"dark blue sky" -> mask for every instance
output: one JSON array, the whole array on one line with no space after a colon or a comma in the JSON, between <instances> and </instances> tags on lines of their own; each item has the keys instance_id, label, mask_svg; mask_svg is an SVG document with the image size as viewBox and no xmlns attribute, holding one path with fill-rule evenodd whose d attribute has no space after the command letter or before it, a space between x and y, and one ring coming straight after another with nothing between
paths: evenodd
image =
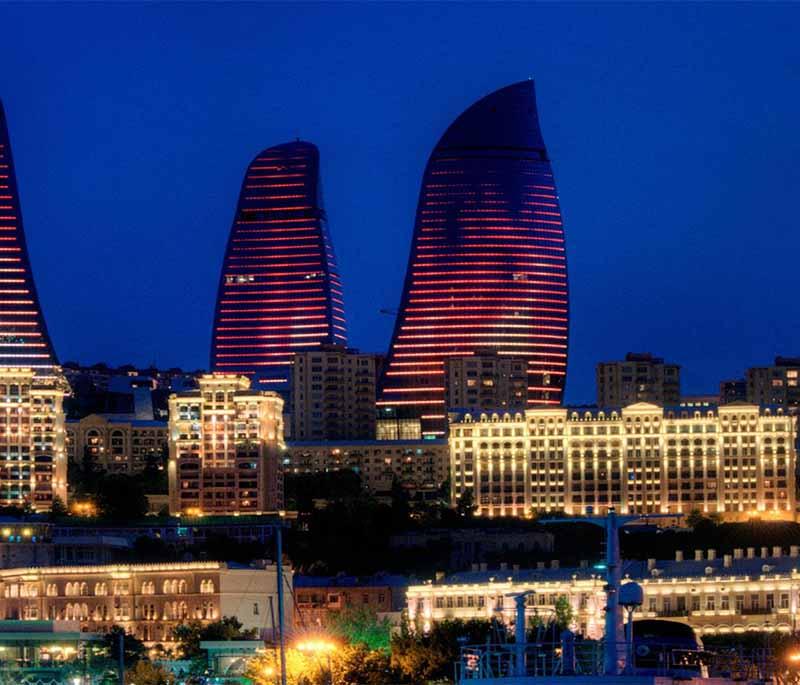
<instances>
[{"instance_id":1,"label":"dark blue sky","mask_svg":"<svg viewBox=\"0 0 800 685\"><path fill-rule=\"evenodd\" d=\"M499 5L417 4L121 4L0 6L0 91L9 119L30 250L48 325L62 361L206 366L214 299L227 234L245 166L258 150L299 136L314 141L321 149L326 203L344 282L352 344L367 350L386 350L393 321L378 310L398 306L420 181L428 154L450 121L478 97L529 75L536 79L542 127L556 173L567 232L572 314L568 401L593 399L595 361L620 357L627 350L650 350L682 364L685 391L713 391L721 378L740 375L746 366L767 363L776 353L800 354L798 279L800 175L800 4Z\"/></svg>"}]
</instances>

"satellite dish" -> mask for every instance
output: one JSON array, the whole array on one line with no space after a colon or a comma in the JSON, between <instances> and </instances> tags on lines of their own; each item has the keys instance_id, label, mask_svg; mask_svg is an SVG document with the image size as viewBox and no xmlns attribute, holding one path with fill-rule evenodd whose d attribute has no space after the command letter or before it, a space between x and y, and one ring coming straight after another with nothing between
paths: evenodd
<instances>
[{"instance_id":1,"label":"satellite dish","mask_svg":"<svg viewBox=\"0 0 800 685\"><path fill-rule=\"evenodd\" d=\"M619 594L619 604L626 608L637 607L641 606L643 603L644 595L642 586L635 582L630 582L622 585Z\"/></svg>"}]
</instances>

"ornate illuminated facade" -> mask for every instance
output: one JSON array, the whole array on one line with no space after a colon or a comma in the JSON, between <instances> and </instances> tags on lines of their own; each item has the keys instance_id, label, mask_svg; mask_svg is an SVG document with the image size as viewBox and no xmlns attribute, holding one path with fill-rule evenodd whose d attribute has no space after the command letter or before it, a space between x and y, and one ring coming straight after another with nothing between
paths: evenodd
<instances>
[{"instance_id":1,"label":"ornate illuminated facade","mask_svg":"<svg viewBox=\"0 0 800 685\"><path fill-rule=\"evenodd\" d=\"M342 290L321 196L319 154L314 144L298 141L263 150L248 167L240 194L221 273L212 338L211 367L214 371L241 374L280 390L286 389L293 353L328 343L347 344Z\"/></svg>"},{"instance_id":2,"label":"ornate illuminated facade","mask_svg":"<svg viewBox=\"0 0 800 685\"><path fill-rule=\"evenodd\" d=\"M687 514L694 510L721 515L726 521L753 518L793 520L795 507L795 419L780 408L772 409L741 403L701 408L666 408L641 402L618 410L556 408L530 409L523 413L454 414L450 429L452 503L471 491L479 516L523 516L551 511L577 515L606 513L611 506L621 513L662 513Z\"/></svg>"},{"instance_id":3,"label":"ornate illuminated facade","mask_svg":"<svg viewBox=\"0 0 800 685\"><path fill-rule=\"evenodd\" d=\"M800 548L792 545L787 556L781 547L737 549L720 557L715 550L695 550L693 558L684 560L683 552L678 552L674 561L652 560L623 562L623 577L640 583L644 593L644 604L635 612L635 619L658 618L687 623L703 634L741 633L750 630L796 632L800 599ZM545 620L552 615L558 598L566 596L572 608L574 620L572 628L591 638L602 639L606 601L604 572L585 565L578 568L561 568L554 562L551 568L521 569L501 565L501 569L477 570L454 574L441 581L408 587L407 605L410 622L424 630L436 622L449 619L485 619L493 617L509 625L515 621L515 594L530 592L526 600L526 614L532 619L537 616Z\"/></svg>"},{"instance_id":4,"label":"ornate illuminated facade","mask_svg":"<svg viewBox=\"0 0 800 685\"><path fill-rule=\"evenodd\" d=\"M176 563L88 566L67 566L0 570L0 617L7 620L43 620L78 621L83 632L105 632L117 625L149 644L174 642L173 628L192 619L208 624L227 616L235 616L247 630L253 628L266 637L273 638L273 607L277 606L277 574L275 565L253 568L217 562L185 562ZM288 591L285 595L287 621L293 616L292 594ZM284 569L284 582L291 588L291 569Z\"/></svg>"},{"instance_id":5,"label":"ornate illuminated facade","mask_svg":"<svg viewBox=\"0 0 800 685\"><path fill-rule=\"evenodd\" d=\"M0 101L0 367L31 368L41 377L53 377L57 375L57 359L48 334L37 293L27 249L13 159L4 110Z\"/></svg>"},{"instance_id":6,"label":"ornate illuminated facade","mask_svg":"<svg viewBox=\"0 0 800 685\"><path fill-rule=\"evenodd\" d=\"M169 399L169 506L171 514L197 516L204 515L257 514L277 511L283 507L283 483L281 461L283 448L283 400L276 392L251 389L249 380L244 376L217 373L201 376L198 381L199 390L172 394Z\"/></svg>"},{"instance_id":7,"label":"ornate illuminated facade","mask_svg":"<svg viewBox=\"0 0 800 685\"><path fill-rule=\"evenodd\" d=\"M65 381L55 376L37 376L32 369L0 368L0 506L30 507L35 511L49 511L56 496L65 504L67 499L67 463L65 447L63 400L67 387Z\"/></svg>"},{"instance_id":8,"label":"ornate illuminated facade","mask_svg":"<svg viewBox=\"0 0 800 685\"><path fill-rule=\"evenodd\" d=\"M422 436L444 435L446 428L443 364L448 356L466 356L484 347L527 360L528 404L558 405L561 401L567 365L568 295L565 245L561 213L552 170L538 122L533 81L526 81L503 88L475 103L450 126L433 151L424 172L403 295L378 399L383 415L420 419Z\"/></svg>"}]
</instances>

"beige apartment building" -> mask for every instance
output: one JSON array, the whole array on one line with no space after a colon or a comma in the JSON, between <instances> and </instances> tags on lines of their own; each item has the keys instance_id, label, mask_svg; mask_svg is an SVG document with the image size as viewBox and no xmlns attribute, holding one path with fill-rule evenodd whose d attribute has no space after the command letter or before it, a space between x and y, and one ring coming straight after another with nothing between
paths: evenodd
<instances>
[{"instance_id":1,"label":"beige apartment building","mask_svg":"<svg viewBox=\"0 0 800 685\"><path fill-rule=\"evenodd\" d=\"M354 442L288 442L283 464L285 472L298 473L319 473L349 469L361 474L362 485L373 492L385 492L391 489L392 483L395 479L407 487L413 489L437 489L447 480L449 471L449 447L446 440L417 440L404 441L380 440Z\"/></svg>"},{"instance_id":2,"label":"beige apartment building","mask_svg":"<svg viewBox=\"0 0 800 685\"><path fill-rule=\"evenodd\" d=\"M68 457L71 462L81 464L85 456L90 456L98 467L110 473L119 473L132 474L140 472L150 463L160 463L166 453L168 442L168 430L166 422L134 419L124 415L104 414L93 414L79 420L66 422L66 448Z\"/></svg>"},{"instance_id":3,"label":"beige apartment building","mask_svg":"<svg viewBox=\"0 0 800 685\"><path fill-rule=\"evenodd\" d=\"M283 508L283 483L281 463L283 448L283 400L276 392L251 389L248 378L233 374L215 373L200 376L198 390L174 394L169 397L169 504L171 514L196 516L207 514L223 515L274 512Z\"/></svg>"},{"instance_id":4,"label":"beige apartment building","mask_svg":"<svg viewBox=\"0 0 800 685\"><path fill-rule=\"evenodd\" d=\"M616 410L566 408L530 409L523 413L455 414L450 423L451 491L453 505L469 491L480 516L523 516L559 510L573 515L604 514L612 507L619 513L668 513L685 515L694 510L721 515L726 521L753 518L793 520L795 509L795 419L784 411L739 402L717 407L668 409L647 403L638 403Z\"/></svg>"},{"instance_id":5,"label":"beige apartment building","mask_svg":"<svg viewBox=\"0 0 800 685\"><path fill-rule=\"evenodd\" d=\"M447 357L444 368L446 407L476 411L507 409L523 409L527 406L528 392L527 359L513 358L490 351L486 351L467 356Z\"/></svg>"},{"instance_id":6,"label":"beige apartment building","mask_svg":"<svg viewBox=\"0 0 800 685\"><path fill-rule=\"evenodd\" d=\"M597 405L601 407L623 407L639 402L647 402L662 405L677 405L680 401L680 365L665 363L663 358L656 357L649 353L628 353L623 361L601 362L596 366Z\"/></svg>"},{"instance_id":7,"label":"beige apartment building","mask_svg":"<svg viewBox=\"0 0 800 685\"><path fill-rule=\"evenodd\" d=\"M277 574L275 565L252 568L217 562L175 563L66 567L20 568L0 570L0 616L7 620L57 620L78 621L83 632L106 632L114 625L122 626L128 632L149 644L161 643L168 647L172 640L172 630L187 619L211 622L226 616L236 616L246 629L255 628L262 634L272 637L274 616L277 624ZM291 591L284 594L286 620L290 623L293 613L293 603ZM291 570L284 570L284 587L291 588Z\"/></svg>"},{"instance_id":8,"label":"beige apartment building","mask_svg":"<svg viewBox=\"0 0 800 685\"><path fill-rule=\"evenodd\" d=\"M787 556L782 548L734 549L732 554L718 555L715 550L695 550L693 555L677 552L675 560L623 561L623 583L629 580L639 583L643 589L644 603L635 613L635 619L658 618L686 623L702 634L742 633L749 630L795 632L800 601L800 548L792 546ZM523 569L505 567L457 573L438 581L408 587L406 598L409 621L422 630L428 630L433 623L450 619L485 619L493 617L510 626L515 622L515 594L530 592L526 600L526 618L538 617L546 622L554 613L556 601L562 596L568 599L574 615L573 629L590 638L603 638L606 600L604 572L592 569L587 562L577 568L560 567L554 562L549 568Z\"/></svg>"},{"instance_id":9,"label":"beige apartment building","mask_svg":"<svg viewBox=\"0 0 800 685\"><path fill-rule=\"evenodd\" d=\"M0 506L30 507L36 512L49 511L56 496L65 504L67 496L67 463L65 445L63 399L68 387L62 377L36 377L32 369L0 368Z\"/></svg>"},{"instance_id":10,"label":"beige apartment building","mask_svg":"<svg viewBox=\"0 0 800 685\"><path fill-rule=\"evenodd\" d=\"M366 354L338 345L323 345L312 350L295 353L292 368L291 440L370 440L375 438L375 418L376 384L379 357L373 354Z\"/></svg>"}]
</instances>

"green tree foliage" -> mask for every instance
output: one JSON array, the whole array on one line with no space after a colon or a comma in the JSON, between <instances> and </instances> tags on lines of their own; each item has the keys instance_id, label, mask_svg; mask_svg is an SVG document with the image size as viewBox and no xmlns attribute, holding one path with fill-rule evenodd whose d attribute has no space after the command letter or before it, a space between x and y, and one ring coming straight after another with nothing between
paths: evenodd
<instances>
[{"instance_id":1,"label":"green tree foliage","mask_svg":"<svg viewBox=\"0 0 800 685\"><path fill-rule=\"evenodd\" d=\"M573 609L568 597L564 595L560 595L557 599L554 606L555 610L555 619L556 627L561 631L568 629L573 622L575 618Z\"/></svg>"},{"instance_id":2,"label":"green tree foliage","mask_svg":"<svg viewBox=\"0 0 800 685\"><path fill-rule=\"evenodd\" d=\"M492 622L472 619L467 621L459 620L449 620L435 623L428 634L423 634L419 631L411 632L405 625L400 634L393 637L391 644L391 665L406 679L413 683L422 683L429 680L448 678L452 676L453 664L458 660L462 644L483 644L494 634Z\"/></svg>"},{"instance_id":3,"label":"green tree foliage","mask_svg":"<svg viewBox=\"0 0 800 685\"><path fill-rule=\"evenodd\" d=\"M471 518L474 514L476 507L474 503L474 496L472 488L466 488L457 502L456 511L460 517Z\"/></svg>"},{"instance_id":4,"label":"green tree foliage","mask_svg":"<svg viewBox=\"0 0 800 685\"><path fill-rule=\"evenodd\" d=\"M400 675L393 671L388 651L371 649L363 644L347 645L339 649L332 661L332 681L338 685L384 685L397 682Z\"/></svg>"},{"instance_id":5,"label":"green tree foliage","mask_svg":"<svg viewBox=\"0 0 800 685\"><path fill-rule=\"evenodd\" d=\"M99 509L103 518L117 522L128 522L143 518L147 513L148 505L144 489L136 479L120 474L114 474L103 477L96 496Z\"/></svg>"},{"instance_id":6,"label":"green tree foliage","mask_svg":"<svg viewBox=\"0 0 800 685\"><path fill-rule=\"evenodd\" d=\"M345 610L332 617L328 623L328 629L331 634L352 645L361 645L370 650L382 650L388 652L390 644L391 624L387 618L379 620L376 614L365 607L358 607Z\"/></svg>"},{"instance_id":7,"label":"green tree foliage","mask_svg":"<svg viewBox=\"0 0 800 685\"><path fill-rule=\"evenodd\" d=\"M120 636L124 636L124 663L126 668L131 667L146 657L146 648L143 642L134 636L126 632L124 628L118 625L114 625L104 636L103 645L103 649L105 656L115 667L118 662Z\"/></svg>"},{"instance_id":8,"label":"green tree foliage","mask_svg":"<svg viewBox=\"0 0 800 685\"><path fill-rule=\"evenodd\" d=\"M173 685L176 681L175 676L161 665L155 664L147 660L141 660L136 663L134 667L125 673L125 681L126 685Z\"/></svg>"},{"instance_id":9,"label":"green tree foliage","mask_svg":"<svg viewBox=\"0 0 800 685\"><path fill-rule=\"evenodd\" d=\"M224 617L220 620L205 625L199 621L195 620L185 622L175 627L172 632L173 638L178 644L179 651L183 658L191 659L201 655L200 641L222 641L256 639L257 631L253 629L244 630L240 621L234 617Z\"/></svg>"},{"instance_id":10,"label":"green tree foliage","mask_svg":"<svg viewBox=\"0 0 800 685\"><path fill-rule=\"evenodd\" d=\"M359 474L349 469L324 473L302 474L285 474L285 495L289 509L295 508L301 512L311 512L314 508L314 500L337 500L357 498L362 494L362 484Z\"/></svg>"}]
</instances>

